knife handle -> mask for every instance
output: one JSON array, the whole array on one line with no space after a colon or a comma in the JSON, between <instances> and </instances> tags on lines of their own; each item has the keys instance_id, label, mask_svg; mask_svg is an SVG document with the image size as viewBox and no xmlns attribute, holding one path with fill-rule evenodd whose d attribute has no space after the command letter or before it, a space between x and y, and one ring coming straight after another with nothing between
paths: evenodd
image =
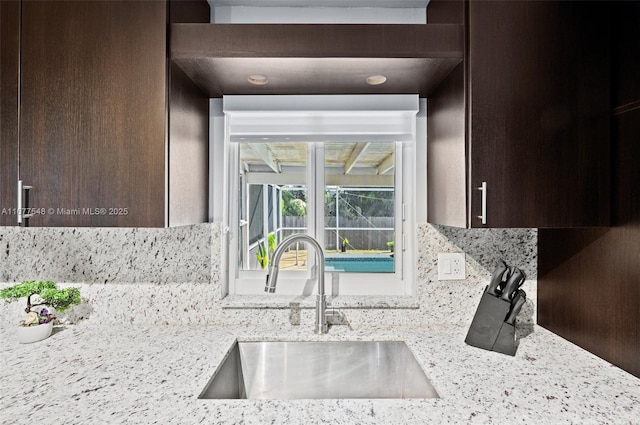
<instances>
[{"instance_id":1,"label":"knife handle","mask_svg":"<svg viewBox=\"0 0 640 425\"><path fill-rule=\"evenodd\" d=\"M526 277L524 273L515 266L502 292L501 299L507 301L511 301L515 293L523 283Z\"/></svg>"},{"instance_id":2,"label":"knife handle","mask_svg":"<svg viewBox=\"0 0 640 425\"><path fill-rule=\"evenodd\" d=\"M516 318L526 301L526 294L524 290L519 289L514 296L511 306L510 312L509 312L505 321L507 324L514 325Z\"/></svg>"},{"instance_id":3,"label":"knife handle","mask_svg":"<svg viewBox=\"0 0 640 425\"><path fill-rule=\"evenodd\" d=\"M502 280L499 285L496 292L499 294L502 294L506 286L508 280L509 280L513 273L515 268L507 265L507 269L503 275Z\"/></svg>"},{"instance_id":4,"label":"knife handle","mask_svg":"<svg viewBox=\"0 0 640 425\"><path fill-rule=\"evenodd\" d=\"M489 285L486 291L489 294L496 297L500 297L500 293L498 288L509 269L508 265L502 260L499 260L498 264L493 274Z\"/></svg>"}]
</instances>

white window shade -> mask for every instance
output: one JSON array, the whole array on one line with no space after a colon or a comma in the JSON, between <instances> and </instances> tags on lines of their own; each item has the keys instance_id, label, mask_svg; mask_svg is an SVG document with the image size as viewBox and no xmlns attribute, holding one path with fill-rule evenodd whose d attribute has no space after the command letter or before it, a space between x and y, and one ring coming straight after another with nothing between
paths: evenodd
<instances>
[{"instance_id":1,"label":"white window shade","mask_svg":"<svg viewBox=\"0 0 640 425\"><path fill-rule=\"evenodd\" d=\"M349 142L366 140L368 142L415 142L415 121L419 106L418 95L337 95L315 96L265 96L224 96L223 101L223 110L227 119L227 126L230 142L263 142L267 143L288 141L311 142Z\"/></svg>"}]
</instances>

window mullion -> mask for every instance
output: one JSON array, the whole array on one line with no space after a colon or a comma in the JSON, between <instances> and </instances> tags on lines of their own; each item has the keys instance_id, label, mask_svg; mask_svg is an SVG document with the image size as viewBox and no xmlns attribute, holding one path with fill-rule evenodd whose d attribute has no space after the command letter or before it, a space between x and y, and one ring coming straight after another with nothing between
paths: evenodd
<instances>
[{"instance_id":1,"label":"window mullion","mask_svg":"<svg viewBox=\"0 0 640 425\"><path fill-rule=\"evenodd\" d=\"M262 188L262 215L263 213L262 222L263 220L262 227L263 225L262 237L263 241L259 242L264 244L267 255L267 259L269 257L268 246L268 233L269 221L268 219L269 185L263 183Z\"/></svg>"},{"instance_id":2,"label":"window mullion","mask_svg":"<svg viewBox=\"0 0 640 425\"><path fill-rule=\"evenodd\" d=\"M324 202L325 178L325 152L323 143L315 143L314 146L315 153L314 166L314 179L313 183L314 187L314 202L315 222L314 237L323 248L325 245L324 218L324 211L325 207Z\"/></svg>"},{"instance_id":3,"label":"window mullion","mask_svg":"<svg viewBox=\"0 0 640 425\"><path fill-rule=\"evenodd\" d=\"M228 256L230 264L229 276L230 292L235 293L235 282L238 277L238 260L239 240L241 233L236 231L236 226L230 226L232 230L228 236L230 239L228 245ZM229 145L229 156L228 169L230 174L229 179L231 187L237 187L240 183L240 175L238 167L239 151L238 146ZM227 216L230 217L230 223L237 223L239 219L240 214L238 202L233 202L233 194L227 191L226 196L228 197L226 202L227 208ZM225 116L225 125L227 125L228 118ZM225 136L229 133L225 131Z\"/></svg>"},{"instance_id":4,"label":"window mullion","mask_svg":"<svg viewBox=\"0 0 640 425\"><path fill-rule=\"evenodd\" d=\"M395 168L395 191L396 219L395 223L396 233L396 246L395 254L396 258L396 273L400 276L400 280L404 279L405 271L406 241L406 216L404 190L404 180L405 176L403 162L403 148L402 143L396 143Z\"/></svg>"},{"instance_id":5,"label":"window mullion","mask_svg":"<svg viewBox=\"0 0 640 425\"><path fill-rule=\"evenodd\" d=\"M307 234L317 240L320 246L324 246L324 145L321 143L310 143L308 151L307 185L308 191L307 226ZM308 270L312 270L317 261L314 253L307 249L307 256Z\"/></svg>"}]
</instances>

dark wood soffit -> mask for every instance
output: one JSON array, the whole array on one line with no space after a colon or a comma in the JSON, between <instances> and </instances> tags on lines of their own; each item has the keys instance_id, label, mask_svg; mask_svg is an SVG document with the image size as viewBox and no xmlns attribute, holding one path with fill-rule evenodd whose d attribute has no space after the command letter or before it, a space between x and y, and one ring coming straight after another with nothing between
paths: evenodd
<instances>
[{"instance_id":1,"label":"dark wood soffit","mask_svg":"<svg viewBox=\"0 0 640 425\"><path fill-rule=\"evenodd\" d=\"M171 24L171 55L172 59L183 58L258 57L329 57L428 58L463 58L463 25L455 25L345 24L315 24L309 25L287 24Z\"/></svg>"},{"instance_id":2,"label":"dark wood soffit","mask_svg":"<svg viewBox=\"0 0 640 425\"><path fill-rule=\"evenodd\" d=\"M428 2L427 13L427 23L430 24L453 23L464 24L464 0L432 0Z\"/></svg>"},{"instance_id":3,"label":"dark wood soffit","mask_svg":"<svg viewBox=\"0 0 640 425\"><path fill-rule=\"evenodd\" d=\"M463 59L462 25L274 25L172 24L171 58L209 97L219 97L225 94L361 94L417 93L427 97ZM262 87L247 83L247 77L253 74L265 75L270 82ZM379 74L387 76L387 83L377 86L365 84L366 77Z\"/></svg>"},{"instance_id":4,"label":"dark wood soffit","mask_svg":"<svg viewBox=\"0 0 640 425\"><path fill-rule=\"evenodd\" d=\"M174 60L200 88L211 97L220 97L224 94L248 95L255 94L406 94L418 93L425 98L442 82L462 59L391 58L226 58L206 58L195 61L182 59ZM249 84L247 80L248 75L258 74L266 76L269 80L268 84L260 86ZM387 77L386 83L376 86L367 85L366 80L368 76L381 74Z\"/></svg>"},{"instance_id":5,"label":"dark wood soffit","mask_svg":"<svg viewBox=\"0 0 640 425\"><path fill-rule=\"evenodd\" d=\"M170 23L206 23L210 22L210 6L206 0L172 0L168 2L169 11L168 16Z\"/></svg>"}]
</instances>

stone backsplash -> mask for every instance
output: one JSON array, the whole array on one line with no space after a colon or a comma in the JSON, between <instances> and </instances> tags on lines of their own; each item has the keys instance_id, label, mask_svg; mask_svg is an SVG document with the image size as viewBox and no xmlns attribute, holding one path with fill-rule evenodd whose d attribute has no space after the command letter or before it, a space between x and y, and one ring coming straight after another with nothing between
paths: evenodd
<instances>
[{"instance_id":1,"label":"stone backsplash","mask_svg":"<svg viewBox=\"0 0 640 425\"><path fill-rule=\"evenodd\" d=\"M222 256L223 226L219 223L213 223L165 229L63 228L0 228L0 280L3 286L23 280L47 279L66 285L79 286L86 303L67 314L71 322L80 318L112 323L204 324L221 324L238 325L271 322L290 327L289 309L265 309L242 307L228 308L222 300ZM461 229L425 224L418 225L418 237L416 297L418 308L349 308L344 311L352 327L369 326L373 323L402 326L442 325L462 325L470 323L482 292L499 258L524 270L528 278L524 286L529 298L519 317L520 322L535 323L537 244L537 229ZM458 281L438 281L437 276L437 255L441 252L466 252L467 279ZM21 316L22 303L12 303L0 308L0 322L16 323ZM312 326L314 313L312 309L302 309L301 326Z\"/></svg>"},{"instance_id":2,"label":"stone backsplash","mask_svg":"<svg viewBox=\"0 0 640 425\"><path fill-rule=\"evenodd\" d=\"M143 282L164 283L182 283L187 282L210 283L212 270L211 249L216 242L212 240L212 225L204 224L163 229L133 228L36 228L0 227L0 282L8 282L28 280L48 280L78 283L139 283Z\"/></svg>"}]
</instances>

